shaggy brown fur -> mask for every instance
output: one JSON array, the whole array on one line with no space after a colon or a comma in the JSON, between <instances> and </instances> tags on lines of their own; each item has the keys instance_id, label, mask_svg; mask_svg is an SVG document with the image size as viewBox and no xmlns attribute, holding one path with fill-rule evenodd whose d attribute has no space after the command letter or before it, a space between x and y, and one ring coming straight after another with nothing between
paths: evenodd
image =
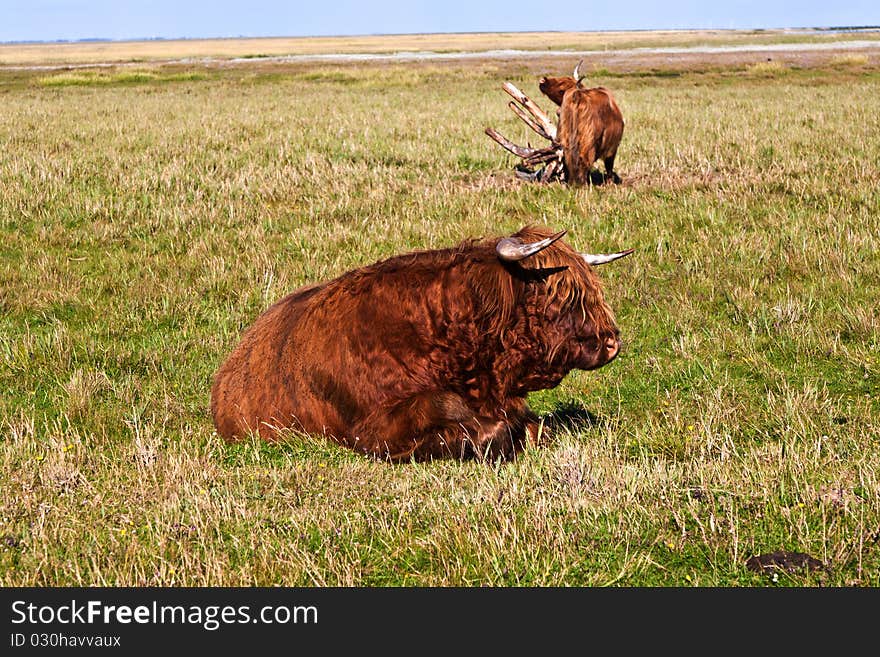
<instances>
[{"instance_id":1,"label":"shaggy brown fur","mask_svg":"<svg viewBox=\"0 0 880 657\"><path fill-rule=\"evenodd\" d=\"M602 160L605 168L605 179L617 183L621 180L614 170L614 163L624 129L624 121L621 112L610 91L604 87L584 88L572 77L542 77L539 82L539 89L559 106L558 117L557 140L563 149L567 182L578 185L587 183L590 178L590 172L596 161Z\"/></svg>"},{"instance_id":2,"label":"shaggy brown fur","mask_svg":"<svg viewBox=\"0 0 880 657\"><path fill-rule=\"evenodd\" d=\"M210 406L217 431L229 441L256 430L264 439L276 439L278 429L289 427L326 436L352 449L395 461L441 458L508 458L539 437L540 420L526 405L527 392L555 387L571 369L595 369L613 360L619 348L618 331L596 275L575 250L561 240L519 263L501 262L494 249L500 238L464 242L456 248L408 253L348 272L333 280L297 290L270 307L255 322L216 373ZM515 235L528 243L550 236L550 230L528 226Z\"/></svg>"}]
</instances>

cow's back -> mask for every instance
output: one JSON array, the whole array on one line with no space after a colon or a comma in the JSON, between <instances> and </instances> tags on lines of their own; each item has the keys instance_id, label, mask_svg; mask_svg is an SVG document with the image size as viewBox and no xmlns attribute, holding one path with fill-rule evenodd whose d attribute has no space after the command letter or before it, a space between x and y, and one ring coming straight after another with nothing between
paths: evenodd
<instances>
[{"instance_id":1,"label":"cow's back","mask_svg":"<svg viewBox=\"0 0 880 657\"><path fill-rule=\"evenodd\" d=\"M217 431L228 440L256 430L267 440L278 437L277 428L294 428L344 440L376 410L410 397L421 389L435 387L456 351L443 348L460 325L455 321L469 317L460 305L472 303L465 292L466 285L453 250L403 255L353 271L324 284L298 290L267 309L242 336L240 343L218 369L212 390L211 409Z\"/></svg>"},{"instance_id":2,"label":"cow's back","mask_svg":"<svg viewBox=\"0 0 880 657\"><path fill-rule=\"evenodd\" d=\"M271 426L281 419L284 426L289 426L290 390L307 392L307 387L292 379L292 374L301 371L295 360L303 357L302 350L293 345L302 330L302 319L315 295L321 291L325 284L316 284L295 291L277 302L258 317L252 326L245 331L239 343L216 372L211 393L211 411L216 429L220 435L229 440L241 437L251 431L257 431L268 439L276 435ZM286 367L278 367L281 361Z\"/></svg>"},{"instance_id":3,"label":"cow's back","mask_svg":"<svg viewBox=\"0 0 880 657\"><path fill-rule=\"evenodd\" d=\"M591 94L591 104L601 129L597 131L597 158L602 159L616 152L622 138L624 123L621 112L610 91L603 87L598 87L590 90Z\"/></svg>"}]
</instances>

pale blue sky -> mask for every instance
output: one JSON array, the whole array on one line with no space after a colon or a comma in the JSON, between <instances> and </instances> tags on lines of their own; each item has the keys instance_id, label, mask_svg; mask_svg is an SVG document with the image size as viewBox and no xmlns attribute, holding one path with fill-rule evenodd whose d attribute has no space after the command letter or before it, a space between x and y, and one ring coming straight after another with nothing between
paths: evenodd
<instances>
[{"instance_id":1,"label":"pale blue sky","mask_svg":"<svg viewBox=\"0 0 880 657\"><path fill-rule=\"evenodd\" d=\"M880 0L625 0L608 2L577 0L446 0L438 3L419 0L379 0L375 1L339 0L97 0L0 0L0 41L44 40L235 37L388 34L437 32L520 31L580 31L626 29L826 27L880 25Z\"/></svg>"}]
</instances>

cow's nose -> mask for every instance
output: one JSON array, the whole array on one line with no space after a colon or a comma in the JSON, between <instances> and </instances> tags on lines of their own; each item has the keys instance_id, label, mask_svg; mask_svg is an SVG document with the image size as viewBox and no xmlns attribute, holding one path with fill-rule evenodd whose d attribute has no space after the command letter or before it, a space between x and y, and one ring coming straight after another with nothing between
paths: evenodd
<instances>
[{"instance_id":1,"label":"cow's nose","mask_svg":"<svg viewBox=\"0 0 880 657\"><path fill-rule=\"evenodd\" d=\"M609 359L614 358L617 354L620 348L620 340L616 337L608 337L605 342L605 348Z\"/></svg>"}]
</instances>

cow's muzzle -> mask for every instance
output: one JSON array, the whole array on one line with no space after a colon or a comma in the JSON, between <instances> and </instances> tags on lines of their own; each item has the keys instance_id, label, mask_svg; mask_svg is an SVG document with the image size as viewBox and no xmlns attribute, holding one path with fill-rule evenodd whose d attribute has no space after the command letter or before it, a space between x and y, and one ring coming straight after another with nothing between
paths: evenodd
<instances>
[{"instance_id":1,"label":"cow's muzzle","mask_svg":"<svg viewBox=\"0 0 880 657\"><path fill-rule=\"evenodd\" d=\"M607 362L609 362L617 356L621 347L621 340L617 337L609 337L605 339L604 347L606 354Z\"/></svg>"}]
</instances>

